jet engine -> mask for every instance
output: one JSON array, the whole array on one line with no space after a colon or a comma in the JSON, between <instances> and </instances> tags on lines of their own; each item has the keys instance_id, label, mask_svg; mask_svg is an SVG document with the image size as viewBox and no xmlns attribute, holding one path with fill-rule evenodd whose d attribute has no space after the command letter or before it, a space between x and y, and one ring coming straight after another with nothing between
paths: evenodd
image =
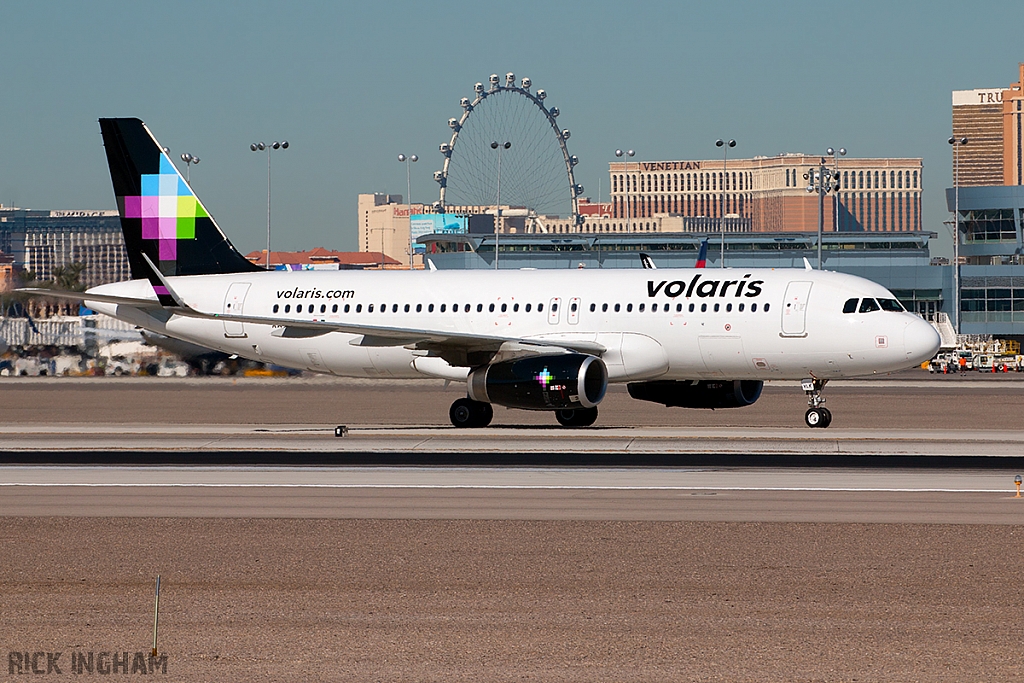
<instances>
[{"instance_id":1,"label":"jet engine","mask_svg":"<svg viewBox=\"0 0 1024 683\"><path fill-rule=\"evenodd\" d=\"M604 397L607 389L608 375L604 362L597 357L583 354L570 353L561 355L533 356L495 363L475 369L468 378L468 391L470 399L515 408L533 410L571 410L595 407Z\"/></svg>"},{"instance_id":2,"label":"jet engine","mask_svg":"<svg viewBox=\"0 0 1024 683\"><path fill-rule=\"evenodd\" d=\"M664 381L657 381L630 383L627 386L630 396L635 399L660 403L670 407L678 407L707 409L728 408L749 406L757 401L762 392L763 382L758 380L743 380L721 381L708 380L696 381Z\"/></svg>"}]
</instances>

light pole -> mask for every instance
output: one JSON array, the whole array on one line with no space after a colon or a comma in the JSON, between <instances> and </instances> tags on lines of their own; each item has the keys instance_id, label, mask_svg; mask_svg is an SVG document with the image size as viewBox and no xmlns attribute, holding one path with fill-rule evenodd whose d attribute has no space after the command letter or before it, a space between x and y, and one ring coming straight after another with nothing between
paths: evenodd
<instances>
[{"instance_id":1,"label":"light pole","mask_svg":"<svg viewBox=\"0 0 1024 683\"><path fill-rule=\"evenodd\" d=\"M736 146L736 142L733 138L727 142L719 138L715 143L717 147L723 148L723 175L720 189L721 195L720 225L721 231L721 258L720 267L724 268L725 264L725 202L726 198L725 189L728 177L727 170L727 159L728 149Z\"/></svg>"},{"instance_id":2,"label":"light pole","mask_svg":"<svg viewBox=\"0 0 1024 683\"><path fill-rule=\"evenodd\" d=\"M407 170L407 194L406 198L409 211L409 242L408 249L410 270L412 270L413 264L413 250L411 228L412 203L411 196L411 163L418 162L418 156L414 154L408 156L401 152L397 157L399 162L405 163Z\"/></svg>"},{"instance_id":3,"label":"light pole","mask_svg":"<svg viewBox=\"0 0 1024 683\"><path fill-rule=\"evenodd\" d=\"M186 183L190 185L190 166L194 164L198 165L200 162L200 158L197 157L188 153L183 153L181 156L181 160L186 163Z\"/></svg>"},{"instance_id":4,"label":"light pole","mask_svg":"<svg viewBox=\"0 0 1024 683\"><path fill-rule=\"evenodd\" d=\"M824 209L824 196L829 193L837 192L840 188L839 170L827 167L827 159L823 155L820 159L819 166L804 174L804 178L809 181L806 189L808 193L818 192L817 258L818 268L821 271L823 262L822 249ZM830 147L826 151L827 155L833 158L833 164L837 164L836 150ZM845 148L838 149L838 155L845 156L847 152Z\"/></svg>"},{"instance_id":5,"label":"light pole","mask_svg":"<svg viewBox=\"0 0 1024 683\"><path fill-rule=\"evenodd\" d=\"M954 158L954 194L955 198L954 207L954 266L953 270L954 280L954 329L956 334L960 334L960 274L959 251L959 220L958 181L959 171L958 160L960 147L968 144L968 138L951 136L947 141L953 148Z\"/></svg>"},{"instance_id":6,"label":"light pole","mask_svg":"<svg viewBox=\"0 0 1024 683\"><path fill-rule=\"evenodd\" d=\"M271 269L271 172L271 154L272 150L283 149L288 149L289 143L286 141L279 142L275 142L268 144L262 142L250 144L250 148L252 152L267 151L268 170L267 197L267 244L266 267L267 271Z\"/></svg>"},{"instance_id":7,"label":"light pole","mask_svg":"<svg viewBox=\"0 0 1024 683\"><path fill-rule=\"evenodd\" d=\"M626 220L626 232L630 232L630 227L629 223L630 217L629 190L630 180L628 174L628 162L624 158L623 163L623 180L625 184L624 197ZM632 157L636 154L632 148L625 151L619 149L615 149L615 157L622 158L623 156Z\"/></svg>"},{"instance_id":8,"label":"light pole","mask_svg":"<svg viewBox=\"0 0 1024 683\"><path fill-rule=\"evenodd\" d=\"M508 150L512 144L508 141L501 143L494 141L489 146L498 152L497 181L496 218L494 234L495 236L495 254L494 265L495 269L499 269L499 230L501 223L500 186L501 176L501 162L502 150Z\"/></svg>"}]
</instances>

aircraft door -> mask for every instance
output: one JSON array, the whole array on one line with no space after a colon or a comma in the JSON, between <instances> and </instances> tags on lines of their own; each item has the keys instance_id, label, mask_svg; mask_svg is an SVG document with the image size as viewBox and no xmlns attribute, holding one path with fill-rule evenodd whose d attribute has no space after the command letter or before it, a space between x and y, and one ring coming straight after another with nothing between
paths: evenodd
<instances>
[{"instance_id":1,"label":"aircraft door","mask_svg":"<svg viewBox=\"0 0 1024 683\"><path fill-rule=\"evenodd\" d=\"M232 283L229 287L225 298L223 310L224 314L242 315L245 298L251 283ZM224 336L230 338L243 338L247 336L244 329L244 325L239 322L225 320L223 323L224 327Z\"/></svg>"},{"instance_id":2,"label":"aircraft door","mask_svg":"<svg viewBox=\"0 0 1024 683\"><path fill-rule=\"evenodd\" d=\"M568 323L574 325L579 322L579 318L581 302L579 297L574 297L570 299L568 312L567 313L567 319Z\"/></svg>"},{"instance_id":3,"label":"aircraft door","mask_svg":"<svg viewBox=\"0 0 1024 683\"><path fill-rule=\"evenodd\" d=\"M549 324L556 325L559 323L561 313L560 312L560 305L561 301L560 297L553 297L549 303L549 314L548 316Z\"/></svg>"},{"instance_id":4,"label":"aircraft door","mask_svg":"<svg viewBox=\"0 0 1024 683\"><path fill-rule=\"evenodd\" d=\"M806 336L806 310L812 283L808 281L796 281L788 284L785 294L784 303L782 310L782 336L797 337Z\"/></svg>"}]
</instances>

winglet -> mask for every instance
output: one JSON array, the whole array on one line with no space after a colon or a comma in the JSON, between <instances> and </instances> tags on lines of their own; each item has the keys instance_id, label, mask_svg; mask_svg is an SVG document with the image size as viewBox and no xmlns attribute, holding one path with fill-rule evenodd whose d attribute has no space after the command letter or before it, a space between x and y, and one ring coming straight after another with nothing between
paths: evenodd
<instances>
[{"instance_id":1,"label":"winglet","mask_svg":"<svg viewBox=\"0 0 1024 683\"><path fill-rule=\"evenodd\" d=\"M813 270L812 266L811 265L806 257L803 257L803 261L805 269L806 270Z\"/></svg>"},{"instance_id":2,"label":"winglet","mask_svg":"<svg viewBox=\"0 0 1024 683\"><path fill-rule=\"evenodd\" d=\"M160 283L159 285L154 284L153 288L162 305L167 306L172 302L179 307L185 309L191 309L180 297L173 289L168 281L155 265L146 253L142 251L141 255L153 272Z\"/></svg>"},{"instance_id":3,"label":"winglet","mask_svg":"<svg viewBox=\"0 0 1024 683\"><path fill-rule=\"evenodd\" d=\"M436 266L431 259L427 258L426 260L428 267L430 271L436 271L438 270Z\"/></svg>"},{"instance_id":4,"label":"winglet","mask_svg":"<svg viewBox=\"0 0 1024 683\"><path fill-rule=\"evenodd\" d=\"M639 255L643 269L648 269L653 270L657 268L653 260L648 254L641 252Z\"/></svg>"}]
</instances>

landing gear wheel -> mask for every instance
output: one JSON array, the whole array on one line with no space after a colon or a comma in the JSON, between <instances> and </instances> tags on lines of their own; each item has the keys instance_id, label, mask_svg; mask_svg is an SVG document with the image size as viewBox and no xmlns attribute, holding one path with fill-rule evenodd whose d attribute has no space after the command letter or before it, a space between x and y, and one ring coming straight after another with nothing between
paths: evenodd
<instances>
[{"instance_id":1,"label":"landing gear wheel","mask_svg":"<svg viewBox=\"0 0 1024 683\"><path fill-rule=\"evenodd\" d=\"M830 424L832 420L832 415L828 409L819 407L820 408L809 408L805 414L805 422L808 427L815 428L827 428Z\"/></svg>"},{"instance_id":2,"label":"landing gear wheel","mask_svg":"<svg viewBox=\"0 0 1024 683\"><path fill-rule=\"evenodd\" d=\"M824 420L824 424L820 426L823 428L828 428L832 421L832 415L829 409L820 406L819 411L823 414Z\"/></svg>"},{"instance_id":3,"label":"landing gear wheel","mask_svg":"<svg viewBox=\"0 0 1024 683\"><path fill-rule=\"evenodd\" d=\"M455 400L449 411L450 422L456 427L465 428L473 428L486 427L493 418L493 409L490 403L474 401L467 398Z\"/></svg>"},{"instance_id":4,"label":"landing gear wheel","mask_svg":"<svg viewBox=\"0 0 1024 683\"><path fill-rule=\"evenodd\" d=\"M594 408L573 409L559 410L555 411L556 420L564 427L588 427L595 423L598 416L598 410L595 406Z\"/></svg>"}]
</instances>

